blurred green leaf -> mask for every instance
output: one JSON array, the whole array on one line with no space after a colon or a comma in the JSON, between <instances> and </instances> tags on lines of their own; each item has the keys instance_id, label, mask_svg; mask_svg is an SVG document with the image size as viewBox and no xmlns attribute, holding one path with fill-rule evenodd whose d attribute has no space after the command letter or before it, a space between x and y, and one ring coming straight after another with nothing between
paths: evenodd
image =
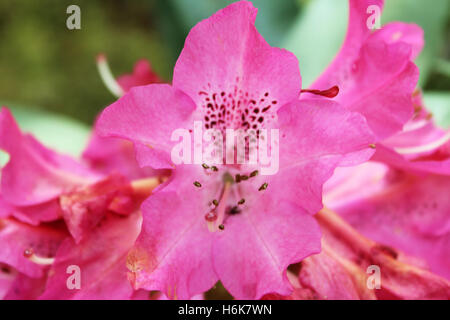
<instances>
[{"instance_id":1,"label":"blurred green leaf","mask_svg":"<svg viewBox=\"0 0 450 320\"><path fill-rule=\"evenodd\" d=\"M273 1L275 0L253 0L252 3L258 9L258 13L255 25L264 38L272 45L280 45L285 34L290 28L297 15L298 9L297 1L293 0ZM207 18L219 10L236 1L233 0L194 0L190 1L180 0L170 0L178 16L182 22L186 33L196 24L202 20Z\"/></svg>"},{"instance_id":2,"label":"blurred green leaf","mask_svg":"<svg viewBox=\"0 0 450 320\"><path fill-rule=\"evenodd\" d=\"M424 86L430 72L437 60L441 48L444 43L444 35L446 20L449 11L449 0L444 0L422 1L400 0L386 0L382 16L382 24L392 21L401 21L411 23L416 23L424 29L425 45L423 50L419 57L415 61L419 68L420 74L419 85Z\"/></svg>"},{"instance_id":3,"label":"blurred green leaf","mask_svg":"<svg viewBox=\"0 0 450 320\"><path fill-rule=\"evenodd\" d=\"M12 112L22 131L31 133L41 142L46 146L59 152L76 157L79 157L81 153L86 146L90 132L90 128L86 125L82 123L64 116L55 114L45 111L27 108L16 104L11 104L1 103L1 105L6 105L8 109Z\"/></svg>"},{"instance_id":4,"label":"blurred green leaf","mask_svg":"<svg viewBox=\"0 0 450 320\"><path fill-rule=\"evenodd\" d=\"M292 27L281 46L291 51L298 57L299 61L302 78L302 87L308 87L321 73L331 61L340 48L344 38L347 24L348 8L347 1L325 0L308 1Z\"/></svg>"},{"instance_id":5,"label":"blurred green leaf","mask_svg":"<svg viewBox=\"0 0 450 320\"><path fill-rule=\"evenodd\" d=\"M433 113L433 117L438 125L443 128L450 128L450 92L424 92L424 101L427 108Z\"/></svg>"}]
</instances>

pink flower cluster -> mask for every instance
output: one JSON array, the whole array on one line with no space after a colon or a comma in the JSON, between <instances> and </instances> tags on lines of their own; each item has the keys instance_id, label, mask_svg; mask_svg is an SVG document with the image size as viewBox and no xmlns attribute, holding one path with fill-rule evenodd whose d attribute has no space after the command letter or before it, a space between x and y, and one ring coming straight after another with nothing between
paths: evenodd
<instances>
[{"instance_id":1,"label":"pink flower cluster","mask_svg":"<svg viewBox=\"0 0 450 320\"><path fill-rule=\"evenodd\" d=\"M120 98L104 110L98 119L89 144L80 159L73 159L49 149L19 129L10 112L4 107L0 113L0 148L8 153L9 161L1 170L0 205L0 299L197 299L220 282L235 299L450 299L450 142L450 133L434 125L416 86L419 72L413 61L423 47L423 32L417 25L395 22L372 32L367 26L367 6L383 6L382 0L349 0L349 27L343 46L331 64L309 88L302 88L298 60L291 52L268 45L254 26L257 11L250 2L242 1L230 5L193 27L175 66L171 84L163 83L145 60L138 62L133 73L118 79ZM171 160L172 132L178 128L193 130L194 121L202 121L206 129L253 129L258 133L263 129L279 129L279 172L269 176L260 174L260 164L174 164ZM380 277L373 287L369 282L367 270L379 270Z\"/></svg>"}]
</instances>

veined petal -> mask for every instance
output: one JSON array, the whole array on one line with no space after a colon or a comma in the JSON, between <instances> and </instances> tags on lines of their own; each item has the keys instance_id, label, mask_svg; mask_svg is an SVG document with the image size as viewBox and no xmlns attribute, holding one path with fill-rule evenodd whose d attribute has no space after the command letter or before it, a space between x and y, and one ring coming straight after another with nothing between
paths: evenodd
<instances>
[{"instance_id":1,"label":"veined petal","mask_svg":"<svg viewBox=\"0 0 450 320\"><path fill-rule=\"evenodd\" d=\"M205 291L212 287L218 279L213 270L211 255L211 247L214 234L208 231L204 218L205 212L202 211L202 203L198 194L198 190L192 185L192 167L186 166L179 166L175 172L171 182L164 188L147 199L142 205L143 219L142 231L134 247L129 255L127 264L130 271L130 277L136 289L141 288L160 291L172 299L188 299L194 295Z\"/></svg>"},{"instance_id":2,"label":"veined petal","mask_svg":"<svg viewBox=\"0 0 450 320\"><path fill-rule=\"evenodd\" d=\"M257 204L239 216L227 218L225 230L218 235L214 242L213 251L214 268L223 284L236 299L258 299L269 293L277 293L281 295L288 295L293 291L286 275L286 270L289 265L300 261L309 255L320 252L320 231L314 219L299 207L287 202L275 202L269 195L259 199ZM273 230L276 225L276 232Z\"/></svg>"},{"instance_id":3,"label":"veined petal","mask_svg":"<svg viewBox=\"0 0 450 320\"><path fill-rule=\"evenodd\" d=\"M3 198L11 204L21 206L40 204L50 200L54 199L62 193L68 191L77 186L94 182L102 176L81 165L69 157L58 154L46 148L30 135L26 135L21 133L10 112L4 107L0 114L0 147L9 153L10 159L2 170L2 174L1 181L2 185L1 190Z\"/></svg>"},{"instance_id":4,"label":"veined petal","mask_svg":"<svg viewBox=\"0 0 450 320\"><path fill-rule=\"evenodd\" d=\"M133 293L133 289L127 278L126 261L127 255L139 233L141 224L140 214L136 213L125 217L110 215L106 216L100 226L96 228L78 244L71 238L66 238L56 253L55 261L50 271L50 276L45 291L39 298L44 299L75 299L79 300L86 299L130 299ZM72 272L73 277L80 276L80 289L75 290L68 288L67 284L71 275L68 271ZM79 267L79 269L67 269L71 266Z\"/></svg>"},{"instance_id":5,"label":"veined petal","mask_svg":"<svg viewBox=\"0 0 450 320\"><path fill-rule=\"evenodd\" d=\"M176 143L171 141L172 132L179 128L189 129L194 124L188 122L195 107L191 99L180 91L166 84L151 84L147 86L134 87L117 101L105 109L98 120L97 127L99 134L103 136L119 137L130 140L149 150L146 153L143 149L138 154L139 165L151 165L156 169L171 168L170 155L171 147Z\"/></svg>"},{"instance_id":6,"label":"veined petal","mask_svg":"<svg viewBox=\"0 0 450 320\"><path fill-rule=\"evenodd\" d=\"M13 267L20 272L34 278L42 277L44 274L45 265L37 264L25 256L25 252L28 250L41 257L46 258L53 258L61 242L67 235L64 229L54 228L45 225L39 226L32 226L10 219L0 219L0 245L2 249L0 252L0 262L5 263Z\"/></svg>"},{"instance_id":7,"label":"veined petal","mask_svg":"<svg viewBox=\"0 0 450 320\"><path fill-rule=\"evenodd\" d=\"M209 18L199 23L192 29L187 37L184 48L181 53L174 70L173 85L188 94L198 106L205 104L203 94L220 96L223 92L224 96L238 100L237 96L248 96L249 100L253 99L257 104L262 98L266 104L275 99L278 103L274 109L293 99L297 98L300 92L301 82L298 61L293 54L285 50L271 47L262 37L255 28L254 24L257 12L250 2L241 1L232 4L214 14Z\"/></svg>"},{"instance_id":8,"label":"veined petal","mask_svg":"<svg viewBox=\"0 0 450 320\"><path fill-rule=\"evenodd\" d=\"M350 0L350 12L348 32L341 50L327 69L314 83L310 88L315 89L322 89L337 85L340 90L339 94L336 98L342 105L350 110L359 112L365 116L371 128L379 140L387 137L401 130L403 126L411 117L413 113L413 106L410 98L418 79L418 71L416 66L410 61L417 53L421 46L423 34L414 26L403 24L390 24L371 34L370 30L367 25L368 17L367 8L371 5L381 6L383 1L362 1Z\"/></svg>"}]
</instances>

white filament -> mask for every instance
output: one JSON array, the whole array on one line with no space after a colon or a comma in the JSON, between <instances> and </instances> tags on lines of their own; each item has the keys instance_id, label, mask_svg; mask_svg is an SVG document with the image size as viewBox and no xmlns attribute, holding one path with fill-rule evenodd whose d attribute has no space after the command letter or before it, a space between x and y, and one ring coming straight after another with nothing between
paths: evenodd
<instances>
[{"instance_id":1,"label":"white filament","mask_svg":"<svg viewBox=\"0 0 450 320\"><path fill-rule=\"evenodd\" d=\"M114 77L109 67L106 57L103 55L99 55L97 58L97 65L98 71L103 82L106 87L113 95L117 97L121 97L124 93L123 89L120 86Z\"/></svg>"}]
</instances>

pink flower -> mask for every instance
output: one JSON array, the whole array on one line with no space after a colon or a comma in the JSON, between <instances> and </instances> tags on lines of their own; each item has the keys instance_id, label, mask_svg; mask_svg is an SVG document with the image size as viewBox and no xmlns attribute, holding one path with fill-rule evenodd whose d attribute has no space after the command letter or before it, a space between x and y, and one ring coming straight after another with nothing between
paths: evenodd
<instances>
[{"instance_id":1,"label":"pink flower","mask_svg":"<svg viewBox=\"0 0 450 320\"><path fill-rule=\"evenodd\" d=\"M340 168L325 186L325 205L336 211L361 233L378 242L367 245L367 258L372 263L381 264L384 290L377 292L376 298L401 298L405 299L430 298L446 299L449 295L449 283L425 270L429 266L431 271L448 278L448 221L447 213L450 205L443 194L450 167L448 147L449 133L436 127L424 107L419 90L413 90L418 75L410 61L417 56L423 45L423 32L418 26L399 23L391 23L370 34L365 24L367 17L364 9L375 1L350 1L349 29L342 49L325 73L312 86L320 85L339 84L340 92L336 100L351 110L357 111L364 115L379 141L373 160L386 163L391 167L370 163L354 168ZM363 294L354 295L354 289L338 286L338 292L325 288L323 282L310 283L311 279L323 277L320 268L304 269L316 259L322 260L321 265L326 266L330 258L344 266L352 265L349 274L361 274L364 280L366 264L358 255L362 248L355 248L343 253L341 243L334 241L319 255L306 260L299 274L300 288L304 285L311 289L315 298L353 296L353 298L366 298L367 290L362 290ZM396 248L394 257L379 256L369 248L386 245ZM415 286L409 287L407 281L415 281ZM329 237L325 234L324 241L329 242ZM323 212L322 217L333 212ZM418 258L406 257L404 253ZM356 239L354 243L362 242Z\"/></svg>"},{"instance_id":2,"label":"pink flower","mask_svg":"<svg viewBox=\"0 0 450 320\"><path fill-rule=\"evenodd\" d=\"M335 100L341 103L346 109L359 112L364 116L379 141L400 131L405 123L410 119L413 113L412 94L415 88L419 73L417 68L410 60L417 55L423 44L423 31L415 25L396 22L385 25L381 29L371 32L367 25L368 17L367 8L372 5L376 5L382 8L383 0L349 0L349 22L347 34L342 47L336 57L328 67L310 87L314 89L322 89L337 85L339 89L339 94ZM310 94L304 94L305 99Z\"/></svg>"},{"instance_id":3,"label":"pink flower","mask_svg":"<svg viewBox=\"0 0 450 320\"><path fill-rule=\"evenodd\" d=\"M320 251L320 233L312 215L321 209L321 187L338 165L352 165L368 159L373 152L368 146L375 141L361 116L344 109L337 103L324 98L311 98L298 101L301 80L296 58L287 51L270 47L257 32L254 26L256 11L249 2L238 2L227 7L194 27L188 36L183 50L176 64L172 85L154 84L133 88L104 111L97 124L101 134L129 139L135 144L139 165L157 168L175 168L169 181L142 204L144 218L142 231L128 259L128 267L135 287L161 291L171 298L185 299L209 289L217 280L221 281L234 297L256 299L271 291L286 295L292 290L286 275L287 266ZM258 130L275 128L280 130L280 169L277 174L269 176L258 175L260 166L242 165L173 165L170 155L174 144L169 137L176 128L193 129L194 120L204 120L204 129L217 128L224 132L225 128Z\"/></svg>"},{"instance_id":4,"label":"pink flower","mask_svg":"<svg viewBox=\"0 0 450 320\"><path fill-rule=\"evenodd\" d=\"M110 69L105 55L100 53L97 57L97 68L101 78L106 87L114 96L119 97L130 90L132 87L155 83L159 83L163 82L157 74L153 71L149 62L143 59L137 61L131 74L127 74L121 75L116 81Z\"/></svg>"},{"instance_id":5,"label":"pink flower","mask_svg":"<svg viewBox=\"0 0 450 320\"><path fill-rule=\"evenodd\" d=\"M424 43L422 29L416 25L397 22L390 23L373 32L367 27L367 8L371 5L382 7L383 1L375 0L349 0L350 13L348 31L343 45L336 57L327 69L313 84L311 88L324 88L336 85L339 86L339 95L334 99L348 109L362 114L377 137L377 151L372 160L384 162L399 168L408 167L415 170L449 174L450 162L448 148L450 137L450 132L438 128L433 124L431 114L424 108L420 92L415 88L419 73L412 61L419 55Z\"/></svg>"},{"instance_id":6,"label":"pink flower","mask_svg":"<svg viewBox=\"0 0 450 320\"><path fill-rule=\"evenodd\" d=\"M158 75L153 71L150 63L146 60L142 59L137 61L134 67L132 74L125 74L120 76L117 81L124 91L128 92L132 87L145 85L153 83L158 83L162 82Z\"/></svg>"},{"instance_id":7,"label":"pink flower","mask_svg":"<svg viewBox=\"0 0 450 320\"><path fill-rule=\"evenodd\" d=\"M160 181L155 177L147 177L133 181L113 170L107 175L65 156L59 154L43 146L30 135L22 133L8 110L4 107L0 113L0 147L8 152L10 159L2 171L0 199L0 264L5 267L1 269L0 293L7 299L63 298L83 299L130 298L134 293L126 275L126 256L140 231L141 217L138 209L141 202ZM82 286L81 290L69 290L66 285L67 269L71 265L80 266ZM135 165L134 157L128 163L126 154L118 154L122 160L117 168L122 169L124 164Z\"/></svg>"},{"instance_id":8,"label":"pink flower","mask_svg":"<svg viewBox=\"0 0 450 320\"><path fill-rule=\"evenodd\" d=\"M409 255L421 260L420 266L430 270L435 273L450 279L449 249L450 237L450 221L448 215L450 208L450 202L447 196L450 180L448 176L425 173L419 174L413 172L403 171L380 164L370 162L353 169L347 168L339 169L326 185L325 192L325 204L337 212L362 234L373 240L398 249ZM364 187L365 192L358 192Z\"/></svg>"}]
</instances>

